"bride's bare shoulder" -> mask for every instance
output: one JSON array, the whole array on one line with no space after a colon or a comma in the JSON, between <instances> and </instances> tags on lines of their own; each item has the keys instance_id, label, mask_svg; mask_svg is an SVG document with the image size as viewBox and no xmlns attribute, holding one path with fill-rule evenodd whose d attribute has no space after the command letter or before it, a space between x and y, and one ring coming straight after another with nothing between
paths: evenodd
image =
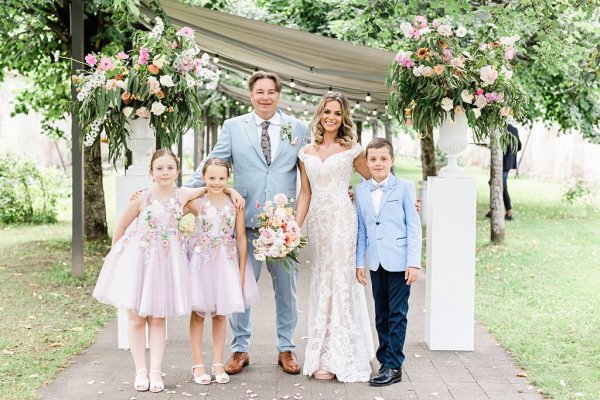
<instances>
[{"instance_id":1,"label":"bride's bare shoulder","mask_svg":"<svg viewBox=\"0 0 600 400\"><path fill-rule=\"evenodd\" d=\"M311 155L315 155L315 154L317 151L317 147L316 143L310 143L305 145L304 145L302 149L304 153L304 154Z\"/></svg>"}]
</instances>

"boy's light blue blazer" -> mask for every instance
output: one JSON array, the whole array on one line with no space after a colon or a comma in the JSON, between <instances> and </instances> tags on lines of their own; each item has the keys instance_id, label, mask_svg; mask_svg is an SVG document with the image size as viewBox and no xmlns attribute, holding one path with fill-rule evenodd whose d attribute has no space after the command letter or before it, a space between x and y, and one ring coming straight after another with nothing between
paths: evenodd
<instances>
[{"instance_id":1,"label":"boy's light blue blazer","mask_svg":"<svg viewBox=\"0 0 600 400\"><path fill-rule=\"evenodd\" d=\"M415 186L413 182L390 175L378 210L374 209L371 193L371 180L363 182L357 186L355 192L358 221L358 232L356 262L358 268L367 266L371 270L376 271L380 264L386 271L397 272L405 271L408 266L420 268L422 240L420 219L415 206L416 202Z\"/></svg>"},{"instance_id":2,"label":"boy's light blue blazer","mask_svg":"<svg viewBox=\"0 0 600 400\"><path fill-rule=\"evenodd\" d=\"M234 188L246 199L245 223L247 227L258 227L256 202L262 207L267 199L271 200L275 194L285 193L288 198L296 198L297 156L300 149L305 142L307 128L305 124L293 117L284 114L277 110L281 115L281 127L291 126L291 141L281 135L279 146L270 166L266 162L261 147L253 112L248 114L225 120L217 143L206 159L218 157L228 162L233 168L233 174ZM205 160L197 168L193 178L185 185L191 187L198 187L206 185L201 178L201 173Z\"/></svg>"}]
</instances>

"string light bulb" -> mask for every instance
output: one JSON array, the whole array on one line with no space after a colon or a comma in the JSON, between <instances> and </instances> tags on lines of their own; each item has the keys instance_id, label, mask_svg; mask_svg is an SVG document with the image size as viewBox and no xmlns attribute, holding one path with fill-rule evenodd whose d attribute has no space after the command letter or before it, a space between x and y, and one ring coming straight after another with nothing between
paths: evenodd
<instances>
[{"instance_id":1,"label":"string light bulb","mask_svg":"<svg viewBox=\"0 0 600 400\"><path fill-rule=\"evenodd\" d=\"M307 104L306 100L302 99L304 100L301 101L302 105L306 105Z\"/></svg>"},{"instance_id":2,"label":"string light bulb","mask_svg":"<svg viewBox=\"0 0 600 400\"><path fill-rule=\"evenodd\" d=\"M377 115L377 111L375 110L373 110L372 113L373 116L376 116Z\"/></svg>"},{"instance_id":3,"label":"string light bulb","mask_svg":"<svg viewBox=\"0 0 600 400\"><path fill-rule=\"evenodd\" d=\"M287 111L290 112L291 112L292 108L292 107L288 105L287 107Z\"/></svg>"},{"instance_id":4,"label":"string light bulb","mask_svg":"<svg viewBox=\"0 0 600 400\"><path fill-rule=\"evenodd\" d=\"M294 78L291 78L291 80L289 85L292 89L293 88L297 85L296 84L294 80Z\"/></svg>"},{"instance_id":5,"label":"string light bulb","mask_svg":"<svg viewBox=\"0 0 600 400\"><path fill-rule=\"evenodd\" d=\"M296 94L295 99L297 101L301 101L301 96L298 94Z\"/></svg>"},{"instance_id":6,"label":"string light bulb","mask_svg":"<svg viewBox=\"0 0 600 400\"><path fill-rule=\"evenodd\" d=\"M306 110L304 110L303 114L306 115L308 114L308 111Z\"/></svg>"},{"instance_id":7,"label":"string light bulb","mask_svg":"<svg viewBox=\"0 0 600 400\"><path fill-rule=\"evenodd\" d=\"M215 64L219 63L219 55L217 54L215 54L214 58L213 56L213 61Z\"/></svg>"},{"instance_id":8,"label":"string light bulb","mask_svg":"<svg viewBox=\"0 0 600 400\"><path fill-rule=\"evenodd\" d=\"M223 101L227 100L227 98L224 94L223 96L222 94L221 99Z\"/></svg>"},{"instance_id":9,"label":"string light bulb","mask_svg":"<svg viewBox=\"0 0 600 400\"><path fill-rule=\"evenodd\" d=\"M229 72L227 70L225 73L225 78L228 79L230 78Z\"/></svg>"},{"instance_id":10,"label":"string light bulb","mask_svg":"<svg viewBox=\"0 0 600 400\"><path fill-rule=\"evenodd\" d=\"M357 101L354 107L357 109L360 108L360 103Z\"/></svg>"},{"instance_id":11,"label":"string light bulb","mask_svg":"<svg viewBox=\"0 0 600 400\"><path fill-rule=\"evenodd\" d=\"M366 97L365 98L366 101L369 102L372 100L370 93L367 93Z\"/></svg>"},{"instance_id":12,"label":"string light bulb","mask_svg":"<svg viewBox=\"0 0 600 400\"><path fill-rule=\"evenodd\" d=\"M366 115L368 116L365 117L366 121L370 121L371 117L370 119L370 116Z\"/></svg>"}]
</instances>

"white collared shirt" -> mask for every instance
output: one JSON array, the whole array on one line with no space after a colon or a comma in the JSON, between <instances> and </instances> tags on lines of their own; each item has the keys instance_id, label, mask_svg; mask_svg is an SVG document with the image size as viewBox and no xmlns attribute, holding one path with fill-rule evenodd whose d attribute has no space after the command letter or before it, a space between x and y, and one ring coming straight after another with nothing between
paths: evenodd
<instances>
[{"instance_id":1,"label":"white collared shirt","mask_svg":"<svg viewBox=\"0 0 600 400\"><path fill-rule=\"evenodd\" d=\"M281 119L281 113L277 111L268 121L270 122L268 129L270 139L271 151L271 162L273 162L277 153L278 148L280 143ZM262 124L264 120L253 111L255 123L258 137L260 144L260 140L262 133Z\"/></svg>"},{"instance_id":2,"label":"white collared shirt","mask_svg":"<svg viewBox=\"0 0 600 400\"><path fill-rule=\"evenodd\" d=\"M371 192L371 195L374 208L376 213L380 212L379 211L381 199L383 195L383 191L379 188ZM386 185L389 179L389 173L388 175L383 181L379 182L375 181L372 177L369 184L376 185Z\"/></svg>"}]
</instances>

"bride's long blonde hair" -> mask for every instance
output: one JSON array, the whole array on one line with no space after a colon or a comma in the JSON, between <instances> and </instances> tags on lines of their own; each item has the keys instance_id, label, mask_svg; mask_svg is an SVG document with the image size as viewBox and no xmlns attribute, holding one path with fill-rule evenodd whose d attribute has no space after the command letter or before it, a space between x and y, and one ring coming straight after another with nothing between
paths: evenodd
<instances>
[{"instance_id":1,"label":"bride's long blonde hair","mask_svg":"<svg viewBox=\"0 0 600 400\"><path fill-rule=\"evenodd\" d=\"M325 105L329 102L336 101L340 104L342 113L342 123L334 140L345 147L349 147L357 142L357 136L354 129L354 124L351 116L349 103L347 98L344 94L337 92L330 92L324 95L316 109L311 124L311 129L314 142L318 145L322 144L324 139L324 129L320 121Z\"/></svg>"}]
</instances>

